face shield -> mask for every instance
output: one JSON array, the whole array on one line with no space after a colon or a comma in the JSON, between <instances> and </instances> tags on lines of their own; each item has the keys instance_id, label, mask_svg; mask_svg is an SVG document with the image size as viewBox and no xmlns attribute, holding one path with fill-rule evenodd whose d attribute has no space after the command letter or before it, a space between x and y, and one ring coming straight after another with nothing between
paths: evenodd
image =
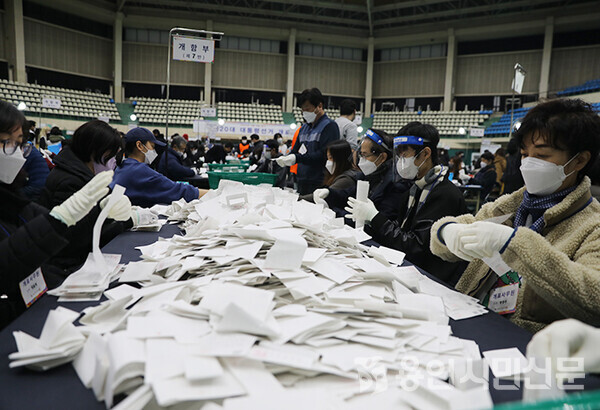
<instances>
[{"instance_id":1,"label":"face shield","mask_svg":"<svg viewBox=\"0 0 600 410\"><path fill-rule=\"evenodd\" d=\"M360 147L357 154L358 165L362 172L366 175L372 174L383 161L381 159L384 153L387 153L389 158L391 150L386 144L381 136L370 129L368 129L365 134L360 143ZM380 147L383 149L377 149L373 148L370 152L365 152L363 146L363 142L368 139L375 145Z\"/></svg>"},{"instance_id":2,"label":"face shield","mask_svg":"<svg viewBox=\"0 0 600 410\"><path fill-rule=\"evenodd\" d=\"M411 136L398 136L394 138L394 158L393 158L395 170L394 177L395 182L406 180L412 181L416 179L419 171L421 167L425 162L421 154L425 147L425 143L430 142L421 137Z\"/></svg>"}]
</instances>

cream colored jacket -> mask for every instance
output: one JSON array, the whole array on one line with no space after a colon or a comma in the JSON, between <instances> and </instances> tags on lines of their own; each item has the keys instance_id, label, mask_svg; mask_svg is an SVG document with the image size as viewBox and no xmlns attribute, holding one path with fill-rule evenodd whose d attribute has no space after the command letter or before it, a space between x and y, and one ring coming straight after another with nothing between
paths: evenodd
<instances>
[{"instance_id":1,"label":"cream colored jacket","mask_svg":"<svg viewBox=\"0 0 600 410\"><path fill-rule=\"evenodd\" d=\"M590 195L590 179L586 176L576 189L561 202L544 213L545 227L540 235L527 227L519 227L502 255L502 259L525 279L518 296L516 312L510 316L510 320L529 331L536 332L553 322L565 318L574 318L595 326L600 326L600 203ZM513 227L514 216L523 198L524 188L513 193L502 196L494 202L484 205L475 217L469 214L456 217L445 217L436 222L432 227L430 244L432 252L445 260L454 262L458 260L439 239L438 230L449 222L470 223L508 214L512 216L503 224ZM470 263L456 286L457 291L474 296L489 291L491 280L490 275L496 275L483 261L476 259Z\"/></svg>"}]
</instances>

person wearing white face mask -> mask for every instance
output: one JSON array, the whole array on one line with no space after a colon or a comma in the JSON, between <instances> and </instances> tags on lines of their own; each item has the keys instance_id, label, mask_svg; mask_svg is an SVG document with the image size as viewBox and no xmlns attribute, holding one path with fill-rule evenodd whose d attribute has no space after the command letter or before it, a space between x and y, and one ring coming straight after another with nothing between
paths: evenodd
<instances>
[{"instance_id":1,"label":"person wearing white face mask","mask_svg":"<svg viewBox=\"0 0 600 410\"><path fill-rule=\"evenodd\" d=\"M390 219L395 219L398 214L398 205L401 195L408 190L408 184L402 181L395 181L392 154L393 139L385 131L374 129L368 129L361 143L358 153L359 160L358 168L362 171L356 175L356 179L369 181L369 188L368 197L379 211ZM324 200L339 218L348 214L345 209L349 197L356 197L356 183L348 189L327 189L315 191L315 201ZM345 222L351 223L350 219Z\"/></svg>"},{"instance_id":2,"label":"person wearing white face mask","mask_svg":"<svg viewBox=\"0 0 600 410\"><path fill-rule=\"evenodd\" d=\"M365 220L365 231L379 244L402 251L406 254L406 259L449 284L455 284L466 264L448 263L433 255L429 248L431 225L440 218L448 215L457 216L466 212L464 197L458 188L447 178L448 168L438 164L438 152L439 134L436 128L431 125L418 122L411 122L401 129L394 139L395 169L400 178L411 183L411 187L396 202L397 218L389 218L370 200L363 202L350 198L346 209L349 213L346 217Z\"/></svg>"},{"instance_id":3,"label":"person wearing white face mask","mask_svg":"<svg viewBox=\"0 0 600 410\"><path fill-rule=\"evenodd\" d=\"M0 329L25 310L27 305L34 302L34 296L42 296L44 287L53 288L59 285L65 273L61 267L52 263L53 257L63 250L77 247L82 238L81 234L92 237L91 229L83 234L78 224L96 207L98 202L108 193L108 185L112 178L112 171L99 173L80 189L50 210L25 198L20 192L19 175L31 150L31 145L22 143L24 118L22 113L10 103L0 100ZM25 281L39 285L40 292L29 297L27 292L21 294L20 285ZM121 216L125 219L130 217L124 212L113 213L111 209L111 217Z\"/></svg>"},{"instance_id":4,"label":"person wearing white face mask","mask_svg":"<svg viewBox=\"0 0 600 410\"><path fill-rule=\"evenodd\" d=\"M164 143L158 141L148 129L138 127L130 130L125 137L125 148L124 152L127 157L123 159L122 155L117 158L117 166L111 188L116 184L120 185L126 188L125 194L131 201L133 205L147 208L157 204L168 204L182 198L189 202L202 196L208 191L199 189L191 185L175 182L150 168L149 165L156 157L155 147Z\"/></svg>"},{"instance_id":5,"label":"person wearing white face mask","mask_svg":"<svg viewBox=\"0 0 600 410\"><path fill-rule=\"evenodd\" d=\"M480 185L482 188L480 192L480 197L483 201L487 197L492 190L497 179L497 176L494 164L494 155L489 152L484 152L481 156L481 168L474 177L469 180L468 184Z\"/></svg>"},{"instance_id":6,"label":"person wearing white face mask","mask_svg":"<svg viewBox=\"0 0 600 410\"><path fill-rule=\"evenodd\" d=\"M552 322L566 318L574 318L595 326L600 323L600 205L590 194L590 180L586 175L600 150L600 118L587 103L580 100L558 99L542 103L531 109L514 135L521 148L522 160L521 170L525 183L525 187L484 206L475 216L469 215L439 220L432 228L431 247L433 252L446 260L462 259L471 261L457 285L457 290L478 298L485 305L508 316L510 320L530 331L537 332ZM497 274L483 261L490 257L500 258L506 266Z\"/></svg>"},{"instance_id":7,"label":"person wearing white face mask","mask_svg":"<svg viewBox=\"0 0 600 410\"><path fill-rule=\"evenodd\" d=\"M298 193L305 196L321 186L324 175L324 168L326 161L326 148L329 143L340 138L337 124L326 115L323 107L324 99L320 91L316 88L304 90L298 98L298 104L303 112L303 116L306 122L300 129L291 154L277 158L277 163L283 167L287 167L298 164L297 175Z\"/></svg>"},{"instance_id":8,"label":"person wearing white face mask","mask_svg":"<svg viewBox=\"0 0 600 410\"><path fill-rule=\"evenodd\" d=\"M327 161L325 165L326 171L325 177L323 183L324 187L316 190L315 192L304 196L300 196L298 200L306 200L311 202L322 203L326 204L325 199L328 195L330 190L334 191L352 189L356 187L356 181L359 174L352 161L352 150L349 143L345 140L340 139L329 144L327 148Z\"/></svg>"}]
</instances>

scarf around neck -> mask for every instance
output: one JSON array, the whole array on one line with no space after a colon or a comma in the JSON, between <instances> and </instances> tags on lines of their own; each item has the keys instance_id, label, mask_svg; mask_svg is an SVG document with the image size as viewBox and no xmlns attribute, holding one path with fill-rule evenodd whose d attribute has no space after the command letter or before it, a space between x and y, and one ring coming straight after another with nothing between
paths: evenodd
<instances>
[{"instance_id":1,"label":"scarf around neck","mask_svg":"<svg viewBox=\"0 0 600 410\"><path fill-rule=\"evenodd\" d=\"M406 214L403 221L402 227L405 225L411 210L415 203L416 194L418 190L422 190L419 200L417 211L423 206L430 192L438 182L444 179L447 173L448 168L442 165L437 165L428 171L426 175L415 182L411 187L409 193L409 197Z\"/></svg>"},{"instance_id":2,"label":"scarf around neck","mask_svg":"<svg viewBox=\"0 0 600 410\"><path fill-rule=\"evenodd\" d=\"M544 196L533 195L526 191L524 193L523 200L516 212L513 227L516 228L522 226L526 226L528 217L531 215L533 222L529 227L531 229L540 234L545 225L544 216L545 211L559 204L565 197L576 189L578 185Z\"/></svg>"}]
</instances>

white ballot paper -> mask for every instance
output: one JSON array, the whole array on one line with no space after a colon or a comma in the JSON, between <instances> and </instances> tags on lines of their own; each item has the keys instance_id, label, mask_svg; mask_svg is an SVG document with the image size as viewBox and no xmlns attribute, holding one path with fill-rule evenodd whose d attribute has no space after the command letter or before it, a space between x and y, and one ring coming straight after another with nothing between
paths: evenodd
<instances>
[{"instance_id":1,"label":"white ballot paper","mask_svg":"<svg viewBox=\"0 0 600 410\"><path fill-rule=\"evenodd\" d=\"M366 202L368 198L369 188L369 181L359 180L357 182L356 199L362 202ZM358 229L362 229L364 226L364 220L355 220L355 227Z\"/></svg>"},{"instance_id":2,"label":"white ballot paper","mask_svg":"<svg viewBox=\"0 0 600 410\"><path fill-rule=\"evenodd\" d=\"M138 410L144 408L263 409L313 409L416 408L439 409L484 408L492 405L485 386L461 381L467 370L463 363L477 363L478 374L485 371L477 343L453 336L449 324L449 318L460 320L488 312L476 300L429 279L413 266L404 266L404 253L387 247L369 248L359 243L370 237L360 229L353 229L323 205L298 200L298 194L277 188L225 181L198 200L179 200L159 210L182 228L183 233L139 247L141 258L120 268L120 256L100 255L107 268L98 270L94 253L81 271L71 275L62 286L50 293L69 298L106 296L108 300L85 309L77 327L73 323L80 314L59 308L49 316L39 339L18 331L14 333L18 351L9 356L11 367L28 366L40 371L71 361L82 383L111 409L118 394L127 396L113 407L119 410ZM419 375L422 381L414 392L404 391L400 382ZM365 200L369 184L358 183L357 199ZM504 369L491 364L497 375L511 377ZM413 370L405 370L406 362L417 361ZM106 291L120 275L120 284Z\"/></svg>"}]
</instances>

